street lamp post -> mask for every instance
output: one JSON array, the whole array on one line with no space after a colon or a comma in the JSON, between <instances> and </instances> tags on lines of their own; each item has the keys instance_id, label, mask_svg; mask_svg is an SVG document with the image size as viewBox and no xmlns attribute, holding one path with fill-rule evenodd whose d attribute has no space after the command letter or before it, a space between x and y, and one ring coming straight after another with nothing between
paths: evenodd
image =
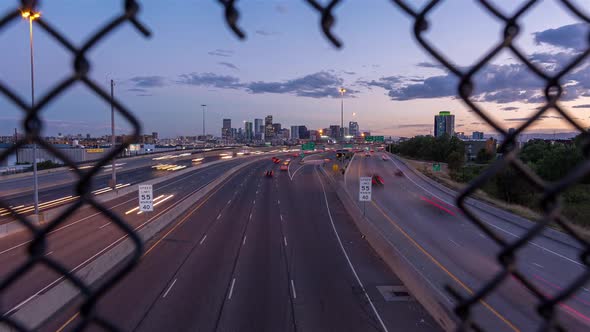
<instances>
[{"instance_id":1,"label":"street lamp post","mask_svg":"<svg viewBox=\"0 0 590 332\"><path fill-rule=\"evenodd\" d=\"M346 91L346 89L344 88L340 88L339 90L341 97L341 125L340 130L341 132L339 133L341 142L344 140L344 135L343 116L343 102L344 94Z\"/></svg>"},{"instance_id":2,"label":"street lamp post","mask_svg":"<svg viewBox=\"0 0 590 332\"><path fill-rule=\"evenodd\" d=\"M115 150L116 144L115 129L114 102L114 80L110 79L111 95L111 148ZM113 157L112 164L112 172L111 187L114 191L116 188L116 159L117 158Z\"/></svg>"},{"instance_id":3,"label":"street lamp post","mask_svg":"<svg viewBox=\"0 0 590 332\"><path fill-rule=\"evenodd\" d=\"M33 36L33 21L41 16L39 12L27 11L21 13L23 18L27 19L29 22L30 55L30 62L31 84L31 108L34 108L35 103L34 94L34 59ZM33 187L34 195L34 213L38 218L39 212L38 187L37 160L37 146L36 142L33 142L33 167L34 183Z\"/></svg>"},{"instance_id":4,"label":"street lamp post","mask_svg":"<svg viewBox=\"0 0 590 332\"><path fill-rule=\"evenodd\" d=\"M206 104L202 104L202 134L204 138L205 136L205 109L207 105Z\"/></svg>"}]
</instances>

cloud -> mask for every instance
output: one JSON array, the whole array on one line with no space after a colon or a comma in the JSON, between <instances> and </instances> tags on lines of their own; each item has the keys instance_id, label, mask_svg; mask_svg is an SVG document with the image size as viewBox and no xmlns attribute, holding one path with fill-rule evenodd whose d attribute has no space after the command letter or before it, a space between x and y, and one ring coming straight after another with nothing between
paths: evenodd
<instances>
[{"instance_id":1,"label":"cloud","mask_svg":"<svg viewBox=\"0 0 590 332\"><path fill-rule=\"evenodd\" d=\"M351 75L355 75L356 73L357 72L349 71L343 71L344 74Z\"/></svg>"},{"instance_id":2,"label":"cloud","mask_svg":"<svg viewBox=\"0 0 590 332\"><path fill-rule=\"evenodd\" d=\"M590 108L590 104L583 104L579 105L575 105L571 107L573 108Z\"/></svg>"},{"instance_id":3,"label":"cloud","mask_svg":"<svg viewBox=\"0 0 590 332\"><path fill-rule=\"evenodd\" d=\"M520 109L518 107L508 106L509 107L505 107L501 108L501 110L506 111L512 111Z\"/></svg>"},{"instance_id":4,"label":"cloud","mask_svg":"<svg viewBox=\"0 0 590 332\"><path fill-rule=\"evenodd\" d=\"M274 6L274 8L278 13L285 14L288 12L288 7L284 4L279 3Z\"/></svg>"},{"instance_id":5,"label":"cloud","mask_svg":"<svg viewBox=\"0 0 590 332\"><path fill-rule=\"evenodd\" d=\"M145 93L143 94L138 94L135 96L145 97L152 96L154 95L149 93Z\"/></svg>"},{"instance_id":6,"label":"cloud","mask_svg":"<svg viewBox=\"0 0 590 332\"><path fill-rule=\"evenodd\" d=\"M256 34L266 37L276 35L280 34L278 32L274 32L261 29L255 31Z\"/></svg>"},{"instance_id":7,"label":"cloud","mask_svg":"<svg viewBox=\"0 0 590 332\"><path fill-rule=\"evenodd\" d=\"M429 127L434 126L431 124L401 124L396 127L398 128L418 128Z\"/></svg>"},{"instance_id":8,"label":"cloud","mask_svg":"<svg viewBox=\"0 0 590 332\"><path fill-rule=\"evenodd\" d=\"M230 50L221 49L217 49L213 51L209 51L208 54L214 56L226 57L230 57L234 55L234 51Z\"/></svg>"},{"instance_id":9,"label":"cloud","mask_svg":"<svg viewBox=\"0 0 590 332\"><path fill-rule=\"evenodd\" d=\"M229 68L231 69L238 70L240 69L235 65L229 62L218 62L218 64Z\"/></svg>"},{"instance_id":10,"label":"cloud","mask_svg":"<svg viewBox=\"0 0 590 332\"><path fill-rule=\"evenodd\" d=\"M139 88L130 88L128 89L127 90L127 91L134 92L141 92L141 93L149 91L147 89Z\"/></svg>"},{"instance_id":11,"label":"cloud","mask_svg":"<svg viewBox=\"0 0 590 332\"><path fill-rule=\"evenodd\" d=\"M232 76L224 75L220 75L212 73L192 73L188 74L182 74L176 82L179 84L197 86L218 87L216 88L235 89L241 88L244 86L240 82L238 78Z\"/></svg>"},{"instance_id":12,"label":"cloud","mask_svg":"<svg viewBox=\"0 0 590 332\"><path fill-rule=\"evenodd\" d=\"M558 28L545 30L539 32L533 33L533 39L538 44L545 44L564 49L571 50L578 52L582 52L586 48L588 43L586 37L587 39L588 28L586 23L577 23L576 24L566 25Z\"/></svg>"},{"instance_id":13,"label":"cloud","mask_svg":"<svg viewBox=\"0 0 590 332\"><path fill-rule=\"evenodd\" d=\"M166 84L165 82L165 78L161 76L138 76L128 79L132 82L133 82L136 88L145 88L162 87Z\"/></svg>"},{"instance_id":14,"label":"cloud","mask_svg":"<svg viewBox=\"0 0 590 332\"><path fill-rule=\"evenodd\" d=\"M522 118L510 118L504 119L504 121L513 122L517 122L526 121L530 118L524 117Z\"/></svg>"},{"instance_id":15,"label":"cloud","mask_svg":"<svg viewBox=\"0 0 590 332\"><path fill-rule=\"evenodd\" d=\"M264 82L260 81L248 83L246 86L248 91L254 94L265 93L281 93L292 94L299 96L316 98L329 97L338 97L339 93L338 89L343 86L343 79L331 73L324 71L307 75L302 77L281 82ZM358 91L347 88L347 92L344 96L353 97Z\"/></svg>"},{"instance_id":16,"label":"cloud","mask_svg":"<svg viewBox=\"0 0 590 332\"><path fill-rule=\"evenodd\" d=\"M442 69L445 67L442 65L429 62L420 62L416 64L417 67L428 68L433 68Z\"/></svg>"},{"instance_id":17,"label":"cloud","mask_svg":"<svg viewBox=\"0 0 590 332\"><path fill-rule=\"evenodd\" d=\"M487 64L473 77L474 85L473 100L481 102L492 102L500 104L513 102L540 103L546 102L543 92L546 83L536 75L531 72L527 66L521 63L509 64ZM456 97L459 79L447 71L445 74L418 79L414 77L395 76L384 77L371 81L358 82L370 88L376 86L385 89L392 100L405 100L450 97ZM564 67L579 51L584 50L588 43L586 41L588 29L585 24L580 23L542 31L533 34L536 43L554 46L564 51L558 52L538 52L531 55L529 59L550 74ZM564 89L561 101L567 101L575 100L581 97L590 96L590 66L589 62L584 62L568 73L562 80ZM416 66L426 68L444 68L438 65L428 62L420 62Z\"/></svg>"}]
</instances>

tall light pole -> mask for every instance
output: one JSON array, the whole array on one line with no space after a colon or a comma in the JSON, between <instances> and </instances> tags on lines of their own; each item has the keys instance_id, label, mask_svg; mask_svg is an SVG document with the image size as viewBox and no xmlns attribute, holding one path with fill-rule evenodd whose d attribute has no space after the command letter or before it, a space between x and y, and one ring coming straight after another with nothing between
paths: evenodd
<instances>
[{"instance_id":1,"label":"tall light pole","mask_svg":"<svg viewBox=\"0 0 590 332\"><path fill-rule=\"evenodd\" d=\"M202 134L205 138L205 109L207 105L206 104L202 104Z\"/></svg>"},{"instance_id":2,"label":"tall light pole","mask_svg":"<svg viewBox=\"0 0 590 332\"><path fill-rule=\"evenodd\" d=\"M341 124L340 131L342 131L338 134L340 134L340 141L343 142L344 140L344 135L343 116L343 104L344 94L346 91L346 89L344 88L340 88L339 90L341 97Z\"/></svg>"},{"instance_id":3,"label":"tall light pole","mask_svg":"<svg viewBox=\"0 0 590 332\"><path fill-rule=\"evenodd\" d=\"M111 149L115 149L116 142L115 133L115 126L114 103L114 80L110 79L111 95ZM113 157L112 164L112 172L111 187L114 191L116 188L116 159L117 158Z\"/></svg>"},{"instance_id":4,"label":"tall light pole","mask_svg":"<svg viewBox=\"0 0 590 332\"><path fill-rule=\"evenodd\" d=\"M34 94L34 64L33 31L33 21L41 16L39 12L25 11L21 13L22 17L29 21L29 28L30 50L30 62L31 84L31 108L34 108L35 103ZM36 216L40 215L39 214L38 185L37 162L37 146L36 142L33 142L33 167L34 183L33 187L34 193L34 211Z\"/></svg>"}]
</instances>

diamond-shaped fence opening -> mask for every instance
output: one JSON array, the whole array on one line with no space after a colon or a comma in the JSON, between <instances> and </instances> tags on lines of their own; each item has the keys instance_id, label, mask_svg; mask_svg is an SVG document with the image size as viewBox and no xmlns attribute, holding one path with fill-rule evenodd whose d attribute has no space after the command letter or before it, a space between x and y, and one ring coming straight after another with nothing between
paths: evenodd
<instances>
[{"instance_id":1,"label":"diamond-shaped fence opening","mask_svg":"<svg viewBox=\"0 0 590 332\"><path fill-rule=\"evenodd\" d=\"M589 138L584 128L560 104L567 96L568 89L563 78L589 59L590 51L589 37L583 51L572 58L568 64L554 72L549 72L529 59L513 41L521 33L520 19L534 8L538 0L523 1L509 16L489 0L473 1L500 23L503 29L503 38L491 43L491 50L483 55L473 66L460 68L433 46L424 34L430 29L435 29L429 21L432 11L447 2L443 0L426 1L419 9L411 1L391 0L394 6L413 19L413 34L418 44L457 79L457 94L467 107L504 138L500 151L504 156L468 185L457 198L458 205L471 222L501 248L496 258L501 268L495 275L490 275L484 286L467 295L456 289L448 288L452 295L459 300L455 310L461 322L459 329L480 329L471 314L474 307L487 296L497 291L509 277L527 288L537 299L537 311L545 329L559 328L557 313L559 304L573 296L590 278L589 243L578 234L561 212L560 196L569 188L580 181L590 173L590 162L586 159L557 181L549 182L543 180L519 158L519 152L515 143L517 136L550 111L555 112L583 135L584 152L587 159L590 149ZM96 163L92 169L83 172L69 159L41 138L40 134L43 124L39 117L48 103L76 83L80 83L108 103L112 101L109 95L87 76L90 65L85 56L88 51L122 24L131 23L143 36L149 36L149 32L136 18L140 5L134 0L121 0L122 10L119 15L106 23L80 47L76 47L43 17L34 22L73 56L72 74L51 88L48 93L32 105L16 95L6 83L0 80L0 93L21 109L25 137L0 155L0 162L26 144L32 142L52 153L75 171L78 177L74 193L80 198L43 227L39 227L9 207L7 203L0 200L0 207L12 211L14 217L30 231L32 240L28 247L28 260L0 280L0 293L12 285L22 275L41 264L63 276L79 289L83 298L80 310L81 318L76 329L81 329L91 324L97 324L105 329L116 330L115 326L97 315L93 310L97 300L137 264L143 246L137 235L124 221L94 200L90 192L90 182L100 169L138 137L140 125L132 113L115 99L113 103L117 113L132 125L133 133L125 142ZM48 233L63 223L76 211L85 205L90 205L104 215L131 238L136 247L133 257L116 273L97 287L86 285L57 261L45 256ZM474 95L476 76L502 52L508 52L543 82L544 105L514 131L509 132L490 117L483 107L477 105ZM465 201L495 175L510 169L528 181L540 199L542 216L533 227L517 238L508 240L497 234L467 208ZM580 249L579 258L584 267L581 272L552 295L544 294L516 268L515 262L519 251L540 234L551 223L556 224L576 241ZM331 31L336 19L332 11L344 1L340 0L319 1L315 0L303 0L319 13L319 25L329 42L340 48L343 42ZM223 8L227 25L238 38L243 39L247 36L239 26L240 13L235 6L236 0L217 0ZM0 18L0 34L10 22L21 19L21 11L37 8L37 0L21 0L21 5ZM590 19L575 1L559 0L564 10L590 27ZM27 330L20 323L3 314L0 322L18 330Z\"/></svg>"}]
</instances>

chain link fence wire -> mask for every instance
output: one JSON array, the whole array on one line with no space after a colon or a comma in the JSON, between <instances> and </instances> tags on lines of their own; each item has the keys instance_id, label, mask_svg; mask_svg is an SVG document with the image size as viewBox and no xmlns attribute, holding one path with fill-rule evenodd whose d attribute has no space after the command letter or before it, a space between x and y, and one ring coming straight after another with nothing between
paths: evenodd
<instances>
[{"instance_id":1,"label":"chain link fence wire","mask_svg":"<svg viewBox=\"0 0 590 332\"><path fill-rule=\"evenodd\" d=\"M502 269L487 280L483 286L472 294L464 294L449 285L446 289L459 301L454 310L460 320L459 330L482 330L481 326L471 318L475 306L512 276L535 295L538 301L537 310L542 322L541 330L562 329L556 317L557 305L571 297L590 279L590 244L573 229L570 222L560 213L560 195L590 173L590 161L584 161L558 181L549 183L543 180L518 157L517 136L550 110L556 111L583 136L585 158L590 154L590 136L580 123L559 104L564 92L563 77L585 62L590 54L590 35L587 47L557 73L549 73L532 62L513 42L522 30L518 20L536 5L540 0L527 0L511 15L506 15L490 1L474 0L488 13L504 23L503 35L496 45L475 64L468 68L456 66L423 37L429 29L428 15L445 0L431 0L419 10L413 8L408 1L391 0L392 4L413 20L413 33L417 42L425 51L459 79L457 94L466 105L504 138L499 151L504 155L464 189L456 199L459 207L474 225L502 248L496 257ZM100 169L139 137L142 128L136 117L116 99L112 101L116 110L132 127L132 134L89 170L82 171L68 158L41 137L43 122L38 118L48 104L79 81L107 103L111 102L110 96L87 76L90 66L85 54L106 36L128 21L143 37L150 37L150 32L136 17L140 7L135 0L122 0L122 11L118 16L107 22L80 47L75 46L42 17L34 22L73 55L72 74L57 84L33 106L23 100L4 82L0 81L0 93L21 109L25 136L0 155L0 162L28 143L35 143L58 157L75 172L78 178L75 188L78 199L62 213L42 227L10 208L7 203L0 200L0 208L6 209L31 233L32 241L28 247L28 260L0 280L0 293L15 283L19 277L38 265L45 265L79 288L83 301L79 308L80 318L74 330L82 330L90 324L96 324L107 330L117 331L117 327L97 314L94 309L97 301L138 263L143 247L141 240L125 221L94 200L90 192L90 182ZM46 256L48 233L60 226L76 211L86 205L92 206L128 235L135 245L135 252L122 268L98 285L90 286L70 272L58 261ZM545 104L514 132L509 132L490 117L486 111L475 103L473 96L475 85L473 77L503 51L509 51L537 77L544 82ZM466 204L466 199L493 177L507 168L513 168L531 183L541 194L542 218L524 234L512 242L506 241L474 214ZM538 236L551 223L557 224L582 246L578 258L586 267L572 282L550 298L533 285L516 267L516 255L529 241ZM305 0L320 16L320 28L330 43L339 49L343 44L331 30L336 19L332 13L341 0L326 1L326 6L315 0ZM236 0L217 0L223 7L226 24L239 39L245 39L246 35L238 25L240 14L235 6ZM38 8L38 0L22 0L21 5L0 18L0 33L10 24L21 19L21 12ZM590 18L572 1L558 0L568 12L590 27ZM0 322L19 331L28 330L21 323L3 315Z\"/></svg>"},{"instance_id":2,"label":"chain link fence wire","mask_svg":"<svg viewBox=\"0 0 590 332\"><path fill-rule=\"evenodd\" d=\"M62 276L69 282L79 289L83 300L79 309L80 319L73 330L82 330L90 324L95 324L107 330L118 330L113 324L95 313L94 309L97 301L139 262L143 248L142 240L125 221L96 201L90 191L92 178L113 158L124 151L129 145L138 139L141 127L135 116L116 99L112 100L109 94L87 76L91 66L86 57L87 53L108 35L126 23L130 23L143 37L150 37L150 32L136 17L140 7L135 0L123 0L122 11L116 16L102 26L79 47L70 42L67 37L42 16L34 20L35 28L40 28L72 55L71 75L54 85L34 105L18 96L7 83L0 81L0 93L8 99L22 111L22 125L26 134L0 156L0 162L6 159L24 145L33 143L55 155L75 172L77 179L74 190L79 198L58 216L42 226L12 209L7 202L0 200L0 207L5 209L28 230L32 240L27 248L28 259L0 280L0 294L13 285L22 276L38 266L45 266ZM44 124L40 117L47 105L78 83L85 86L108 105L112 102L117 113L128 122L132 130L132 135L126 136L123 143L114 148L91 168L83 171L69 158L43 139L41 135ZM47 256L47 238L49 233L65 223L72 214L87 204L100 212L113 224L126 234L135 246L133 253L121 268L97 285L87 285L59 261ZM11 24L21 21L23 12L36 12L40 1L32 0L22 0L20 7L15 8L0 18L0 33ZM19 331L27 331L27 327L20 322L3 313L0 319L0 323ZM4 53L9 48L3 48Z\"/></svg>"}]
</instances>

